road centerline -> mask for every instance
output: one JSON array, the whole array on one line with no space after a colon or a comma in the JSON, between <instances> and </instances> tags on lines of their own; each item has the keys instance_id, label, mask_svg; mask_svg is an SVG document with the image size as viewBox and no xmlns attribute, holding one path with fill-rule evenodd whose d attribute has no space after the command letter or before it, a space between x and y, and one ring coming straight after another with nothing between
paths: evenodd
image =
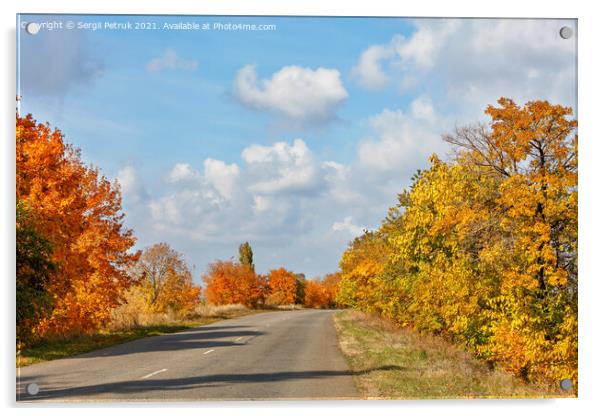
<instances>
[{"instance_id":1,"label":"road centerline","mask_svg":"<svg viewBox=\"0 0 602 416\"><path fill-rule=\"evenodd\" d=\"M167 371L167 369L165 367L164 369L158 370L149 374L146 375L142 377L142 379L146 379L163 372Z\"/></svg>"},{"instance_id":2,"label":"road centerline","mask_svg":"<svg viewBox=\"0 0 602 416\"><path fill-rule=\"evenodd\" d=\"M212 349L211 349L209 350L204 352L203 355L209 354L210 353L216 350Z\"/></svg>"}]
</instances>

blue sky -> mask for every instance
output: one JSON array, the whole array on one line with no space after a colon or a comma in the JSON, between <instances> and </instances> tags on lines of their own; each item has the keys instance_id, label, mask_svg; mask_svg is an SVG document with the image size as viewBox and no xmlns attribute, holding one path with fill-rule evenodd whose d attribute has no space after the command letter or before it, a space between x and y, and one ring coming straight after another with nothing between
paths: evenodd
<instances>
[{"instance_id":1,"label":"blue sky","mask_svg":"<svg viewBox=\"0 0 602 416\"><path fill-rule=\"evenodd\" d=\"M121 183L127 225L136 231L139 249L163 240L184 254L198 276L212 260L236 256L238 243L250 241L259 273L282 266L311 277L334 271L348 242L364 228L376 228L415 170L427 166L427 156L435 151L443 157L448 151L439 136L459 125L485 120L482 110L502 95L521 103L538 98L576 107L576 36L566 41L557 35L561 26L577 27L573 20L516 20L364 18L67 16L21 15L21 22L126 22L176 23L181 22L274 24L276 31L95 30L42 28L35 36L19 31L19 89L22 111L63 130L68 141L81 148L84 161L99 167L106 176Z\"/></svg>"}]
</instances>

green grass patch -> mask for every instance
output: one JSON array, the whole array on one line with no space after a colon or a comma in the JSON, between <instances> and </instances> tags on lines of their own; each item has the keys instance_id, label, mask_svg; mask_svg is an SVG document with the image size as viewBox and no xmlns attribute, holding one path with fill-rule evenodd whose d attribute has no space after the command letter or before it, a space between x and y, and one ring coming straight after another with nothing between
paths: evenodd
<instances>
[{"instance_id":1,"label":"green grass patch","mask_svg":"<svg viewBox=\"0 0 602 416\"><path fill-rule=\"evenodd\" d=\"M355 380L362 397L380 399L443 399L466 398L533 398L572 397L573 395L551 387L529 384L499 369L492 369L469 353L439 337L419 335L412 331L396 327L386 320L351 310L345 310L334 315L341 348L355 376Z\"/></svg>"}]
</instances>

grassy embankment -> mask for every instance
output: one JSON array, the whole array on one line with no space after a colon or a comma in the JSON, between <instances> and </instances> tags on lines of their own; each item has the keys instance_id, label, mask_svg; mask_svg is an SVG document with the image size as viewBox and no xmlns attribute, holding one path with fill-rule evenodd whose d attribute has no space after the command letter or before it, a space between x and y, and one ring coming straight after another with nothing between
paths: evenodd
<instances>
[{"instance_id":1,"label":"grassy embankment","mask_svg":"<svg viewBox=\"0 0 602 416\"><path fill-rule=\"evenodd\" d=\"M537 386L525 383L520 379L498 369L491 370L487 364L475 358L469 353L439 337L419 335L409 330L396 327L390 322L378 317L351 310L344 310L334 315L341 348L355 376L356 383L363 398L380 399L440 399L463 398L532 398L573 397L574 393L569 393L547 386Z\"/></svg>"},{"instance_id":2,"label":"grassy embankment","mask_svg":"<svg viewBox=\"0 0 602 416\"><path fill-rule=\"evenodd\" d=\"M17 353L16 361L17 367L21 367L42 362L76 355L145 337L168 334L204 325L218 321L260 312L262 311L249 309L241 305L209 306L201 305L185 319L172 314L146 314L133 321L119 317L113 321L107 329L95 333L82 335L65 339L56 339L43 342L33 347L22 350Z\"/></svg>"}]
</instances>

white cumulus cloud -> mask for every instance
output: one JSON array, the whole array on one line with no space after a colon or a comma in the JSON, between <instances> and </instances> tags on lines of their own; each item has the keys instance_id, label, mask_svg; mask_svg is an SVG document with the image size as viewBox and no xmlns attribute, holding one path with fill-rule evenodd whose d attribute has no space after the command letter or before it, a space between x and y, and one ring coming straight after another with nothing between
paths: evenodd
<instances>
[{"instance_id":1,"label":"white cumulus cloud","mask_svg":"<svg viewBox=\"0 0 602 416\"><path fill-rule=\"evenodd\" d=\"M240 172L239 167L235 164L231 164L229 165L222 161L209 158L204 161L204 178L220 195L220 196L226 200L232 199L233 194Z\"/></svg>"},{"instance_id":2,"label":"white cumulus cloud","mask_svg":"<svg viewBox=\"0 0 602 416\"><path fill-rule=\"evenodd\" d=\"M168 182L176 183L178 182L191 181L191 180L195 181L200 179L201 174L197 171L190 165L186 163L177 163L171 170L168 174L167 178Z\"/></svg>"},{"instance_id":3,"label":"white cumulus cloud","mask_svg":"<svg viewBox=\"0 0 602 416\"><path fill-rule=\"evenodd\" d=\"M283 192L297 192L310 191L318 185L319 179L318 165L312 153L302 139L295 139L292 145L286 142L277 142L270 146L253 145L246 148L242 153L242 158L247 164L252 181L248 188L251 192L261 194L269 194Z\"/></svg>"},{"instance_id":4,"label":"white cumulus cloud","mask_svg":"<svg viewBox=\"0 0 602 416\"><path fill-rule=\"evenodd\" d=\"M334 118L337 106L346 100L348 94L344 87L338 70L323 68L314 69L297 66L286 66L274 73L270 79L259 79L255 67L251 65L247 65L240 69L234 82L234 93L238 100L243 104L253 109L269 111L289 119L301 122L325 122Z\"/></svg>"}]
</instances>

